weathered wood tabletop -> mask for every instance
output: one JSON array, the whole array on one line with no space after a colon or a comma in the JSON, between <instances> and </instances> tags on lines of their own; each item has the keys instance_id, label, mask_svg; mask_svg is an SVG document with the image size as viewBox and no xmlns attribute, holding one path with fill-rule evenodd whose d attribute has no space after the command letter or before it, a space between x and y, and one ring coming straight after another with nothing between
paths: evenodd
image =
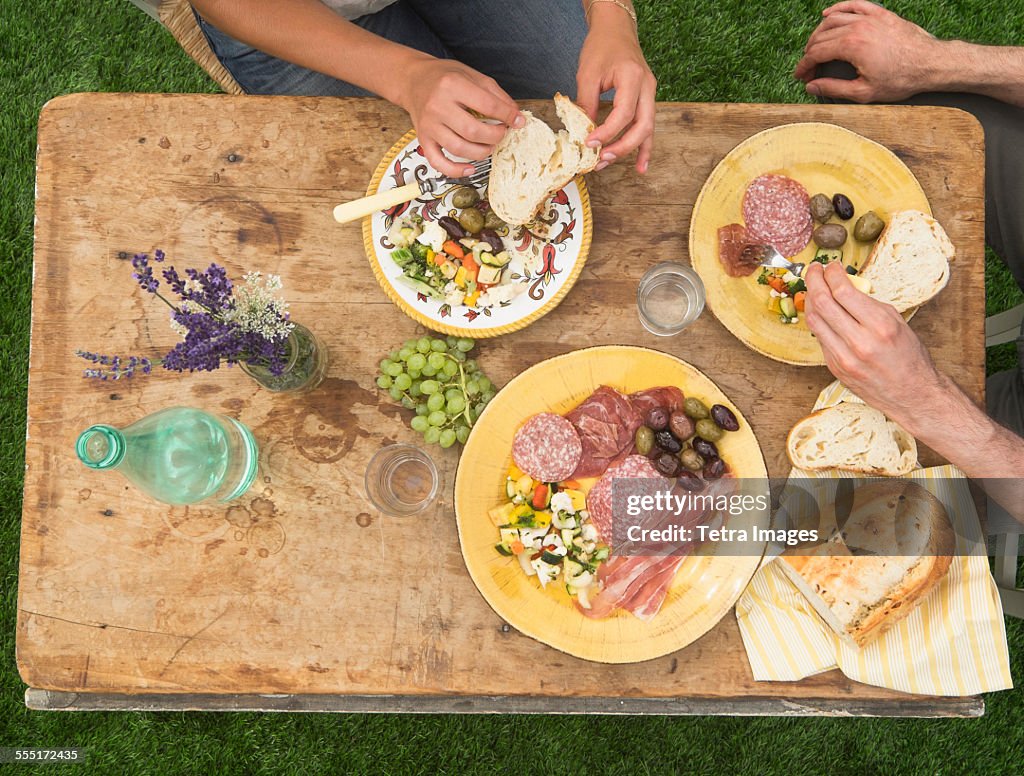
<instances>
[{"instance_id":1,"label":"weathered wood tabletop","mask_svg":"<svg viewBox=\"0 0 1024 776\"><path fill-rule=\"evenodd\" d=\"M385 351L419 330L384 296L368 266L358 225L333 222L332 205L362 195L377 161L409 125L403 111L375 99L84 94L55 99L44 108L39 125L34 295L16 659L32 706L51 708L312 708L361 710L958 715L981 715L983 700L915 697L852 682L835 670L797 683L754 683L732 615L691 646L649 663L607 666L574 659L518 634L497 617L474 588L460 555L451 500L457 452L435 450L444 477L443 500L423 517L399 519L378 515L364 497L363 473L370 456L385 443L415 440L407 419L374 385L375 365ZM940 364L980 403L984 386L983 141L980 126L964 112L932 108L661 104L655 161L645 178L623 163L589 177L595 233L590 258L576 286L556 310L523 331L481 344L478 360L499 384L541 359L593 344L628 343L657 347L687 360L711 376L751 421L773 477L788 474L784 436L831 378L824 368L791 367L764 359L737 341L708 313L679 338L659 339L643 331L633 305L638 278L655 261L686 259L691 206L713 166L738 142L763 128L796 121L832 121L891 147L914 171L959 252L948 288L911 322ZM314 329L330 349L329 375L319 391L296 397L274 397L236 369L189 376L162 373L117 384L85 381L75 348L158 356L176 341L161 305L134 286L129 258L159 246L180 267L224 263L234 277L253 269L281 274L294 319ZM252 427L261 446L262 471L253 491L234 507L171 508L151 502L115 473L88 471L74 456L75 435L94 422L125 425L157 409L180 403L231 414Z\"/></svg>"}]
</instances>

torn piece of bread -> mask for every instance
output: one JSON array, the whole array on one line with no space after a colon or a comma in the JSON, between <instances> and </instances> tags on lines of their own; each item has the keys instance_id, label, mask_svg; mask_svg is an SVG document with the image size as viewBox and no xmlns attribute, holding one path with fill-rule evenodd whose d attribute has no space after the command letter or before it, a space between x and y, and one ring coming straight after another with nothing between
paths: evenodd
<instances>
[{"instance_id":1,"label":"torn piece of bread","mask_svg":"<svg viewBox=\"0 0 1024 776\"><path fill-rule=\"evenodd\" d=\"M837 469L873 475L903 476L917 466L917 441L899 425L889 420L879 411L865 404L843 402L834 406L816 411L800 421L792 428L787 439L787 453L794 467L810 470Z\"/></svg>"},{"instance_id":2,"label":"torn piece of bread","mask_svg":"<svg viewBox=\"0 0 1024 776\"><path fill-rule=\"evenodd\" d=\"M948 283L950 268L949 263L955 256L955 248L942 227L934 218L916 210L894 212L858 274L870 282L870 295L878 300L892 305L901 313L926 302L939 293Z\"/></svg>"},{"instance_id":3,"label":"torn piece of bread","mask_svg":"<svg viewBox=\"0 0 1024 776\"><path fill-rule=\"evenodd\" d=\"M956 544L956 538L942 503L920 485L907 479L866 483L854 490L850 509L841 529L827 541L811 549L792 549L779 558L778 565L830 627L849 645L862 647L904 618L941 582L950 567ZM823 524L836 523L835 505L823 509Z\"/></svg>"},{"instance_id":4,"label":"torn piece of bread","mask_svg":"<svg viewBox=\"0 0 1024 776\"><path fill-rule=\"evenodd\" d=\"M488 186L488 201L491 208L506 223L517 226L531 222L556 192L579 175L593 170L599 159L600 148L588 148L585 144L586 137L596 128L584 111L564 95L556 94L554 100L557 113L565 128L556 133L544 122L525 110L526 125L518 129L509 129L494 150Z\"/></svg>"}]
</instances>

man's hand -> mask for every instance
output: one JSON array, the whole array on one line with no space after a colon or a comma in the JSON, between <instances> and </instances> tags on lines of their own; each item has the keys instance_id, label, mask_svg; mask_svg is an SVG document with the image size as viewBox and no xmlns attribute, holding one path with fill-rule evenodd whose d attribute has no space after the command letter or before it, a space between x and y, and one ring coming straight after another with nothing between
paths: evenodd
<instances>
[{"instance_id":1,"label":"man's hand","mask_svg":"<svg viewBox=\"0 0 1024 776\"><path fill-rule=\"evenodd\" d=\"M595 3L591 9L591 27L581 50L577 78L577 102L592 119L596 120L600 94L609 89L615 88L613 107L603 123L587 138L588 146L602 145L601 160L595 168L599 170L639 148L635 167L640 174L647 172L653 141L657 81L646 62L631 20L624 11L608 3Z\"/></svg>"},{"instance_id":2,"label":"man's hand","mask_svg":"<svg viewBox=\"0 0 1024 776\"><path fill-rule=\"evenodd\" d=\"M867 0L845 0L823 11L824 18L809 38L804 55L796 67L794 77L805 82L807 93L819 97L847 100L860 103L898 101L932 89L931 77L942 43L919 26ZM815 77L816 66L834 60L848 61L857 71L858 77L852 80Z\"/></svg>"},{"instance_id":3,"label":"man's hand","mask_svg":"<svg viewBox=\"0 0 1024 776\"><path fill-rule=\"evenodd\" d=\"M496 81L456 61L425 57L409 69L406 87L400 103L409 113L426 157L433 167L443 174L453 177L462 177L472 174L474 168L452 160L445 154L476 160L487 158L504 135L507 127L521 127L526 123L515 101L503 91ZM484 122L471 115L469 109L502 123L498 124Z\"/></svg>"},{"instance_id":4,"label":"man's hand","mask_svg":"<svg viewBox=\"0 0 1024 776\"><path fill-rule=\"evenodd\" d=\"M805 320L821 345L829 369L839 380L867 403L909 429L931 421L931 409L945 390L944 381L924 347L895 308L875 300L854 288L840 262L835 262L824 268L813 262L804 275L808 293L805 300Z\"/></svg>"}]
</instances>

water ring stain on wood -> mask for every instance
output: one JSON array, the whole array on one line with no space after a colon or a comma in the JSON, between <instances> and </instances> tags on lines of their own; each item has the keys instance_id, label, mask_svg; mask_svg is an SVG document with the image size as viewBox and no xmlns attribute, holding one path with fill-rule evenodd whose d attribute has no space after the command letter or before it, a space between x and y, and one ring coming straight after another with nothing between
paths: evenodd
<instances>
[{"instance_id":1,"label":"water ring stain on wood","mask_svg":"<svg viewBox=\"0 0 1024 776\"><path fill-rule=\"evenodd\" d=\"M371 515L365 512L361 512L356 516L355 521L360 527L365 528L369 527L372 523L373 519Z\"/></svg>"},{"instance_id":2,"label":"water ring stain on wood","mask_svg":"<svg viewBox=\"0 0 1024 776\"><path fill-rule=\"evenodd\" d=\"M293 430L293 440L299 453L314 463L331 463L338 460L351 450L357 439L369 436L355 410L358 405L377 408L377 397L375 393L360 386L356 381L337 378L326 378L318 389L308 396L309 406L295 418Z\"/></svg>"},{"instance_id":3,"label":"water ring stain on wood","mask_svg":"<svg viewBox=\"0 0 1024 776\"><path fill-rule=\"evenodd\" d=\"M284 238L276 216L263 205L255 201L231 196L218 196L202 200L182 216L178 229L182 233L189 234L195 242L190 245L190 250L205 249L212 255L232 255L237 249L239 241L259 248L275 257L281 257L284 252ZM215 172L213 176L214 183L220 181L220 174Z\"/></svg>"}]
</instances>

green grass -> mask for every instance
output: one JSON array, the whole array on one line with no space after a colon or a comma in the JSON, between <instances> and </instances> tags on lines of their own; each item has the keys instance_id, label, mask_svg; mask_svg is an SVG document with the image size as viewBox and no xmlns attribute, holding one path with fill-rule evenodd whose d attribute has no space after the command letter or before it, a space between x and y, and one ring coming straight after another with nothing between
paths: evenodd
<instances>
[{"instance_id":1,"label":"green grass","mask_svg":"<svg viewBox=\"0 0 1024 776\"><path fill-rule=\"evenodd\" d=\"M35 125L41 105L58 94L85 91L217 91L161 28L124 0L55 0L38 4L0 0L0 300L0 546L0 745L75 745L89 748L89 771L104 773L340 773L489 773L517 762L539 772L561 770L627 773L705 772L854 773L881 771L948 773L1016 770L1024 755L1020 692L998 693L987 698L988 714L981 721L954 721L702 718L584 718L211 714L44 714L25 711L14 658L15 619L31 278ZM660 82L659 98L667 100L794 102L808 99L789 75L823 4L793 0L648 0L638 3L646 51ZM888 4L943 37L957 36L994 44L1020 44L1024 38L1024 3L980 0L919 0ZM998 260L989 259L987 285L990 314L1020 301L1022 296ZM1011 619L1007 624L1015 677L1023 677L1024 623ZM1007 348L990 353L989 371L1014 364Z\"/></svg>"}]
</instances>

